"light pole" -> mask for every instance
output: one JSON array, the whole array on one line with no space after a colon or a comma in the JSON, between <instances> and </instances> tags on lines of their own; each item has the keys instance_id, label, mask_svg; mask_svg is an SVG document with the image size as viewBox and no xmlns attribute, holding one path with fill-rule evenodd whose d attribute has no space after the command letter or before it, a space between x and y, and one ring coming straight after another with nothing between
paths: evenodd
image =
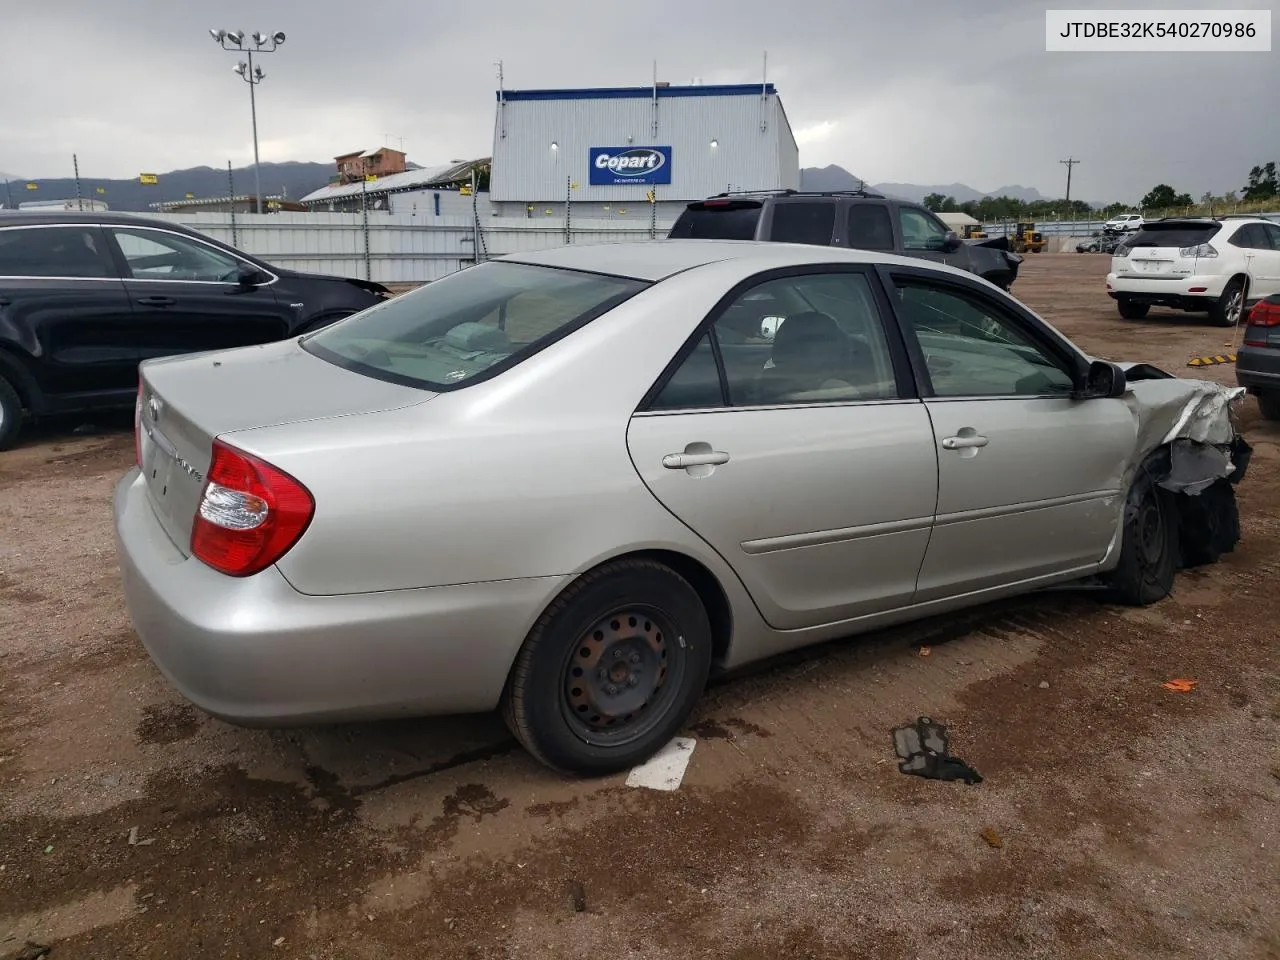
<instances>
[{"instance_id":1,"label":"light pole","mask_svg":"<svg viewBox=\"0 0 1280 960\"><path fill-rule=\"evenodd\" d=\"M242 30L229 31L210 29L210 35L223 49L246 54L247 61L240 61L232 70L250 85L251 112L253 132L255 187L255 206L258 213L262 213L262 202L259 166L259 152L256 116L255 86L266 77L261 67L254 64L253 55L275 52L285 41L285 33L278 31L268 35L257 31L248 39Z\"/></svg>"}]
</instances>

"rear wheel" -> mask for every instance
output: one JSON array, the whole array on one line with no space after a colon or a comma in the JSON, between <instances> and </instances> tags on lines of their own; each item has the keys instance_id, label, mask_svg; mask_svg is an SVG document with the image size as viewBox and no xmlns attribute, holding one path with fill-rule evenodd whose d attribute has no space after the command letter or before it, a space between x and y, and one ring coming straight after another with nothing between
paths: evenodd
<instances>
[{"instance_id":1,"label":"rear wheel","mask_svg":"<svg viewBox=\"0 0 1280 960\"><path fill-rule=\"evenodd\" d=\"M1172 495L1158 487L1149 471L1144 468L1140 470L1131 487L1125 503L1120 561L1108 577L1113 595L1118 602L1132 606L1150 605L1166 597L1172 592L1175 574L1179 562L1177 517Z\"/></svg>"},{"instance_id":2,"label":"rear wheel","mask_svg":"<svg viewBox=\"0 0 1280 960\"><path fill-rule=\"evenodd\" d=\"M1242 318L1245 294L1245 283L1242 278L1237 277L1229 281L1220 297L1210 306L1209 315L1214 325L1225 327L1235 327Z\"/></svg>"},{"instance_id":3,"label":"rear wheel","mask_svg":"<svg viewBox=\"0 0 1280 960\"><path fill-rule=\"evenodd\" d=\"M708 615L696 591L683 577L655 561L634 559L611 562L579 578L550 606L531 631L517 657L503 699L503 716L514 735L536 758L555 769L580 774L606 774L626 769L649 758L672 738L688 718L705 685L712 660L712 637Z\"/></svg>"},{"instance_id":4,"label":"rear wheel","mask_svg":"<svg viewBox=\"0 0 1280 960\"><path fill-rule=\"evenodd\" d=\"M16 441L21 428L23 412L22 402L14 387L4 377L0 375L0 450L9 449Z\"/></svg>"},{"instance_id":5,"label":"rear wheel","mask_svg":"<svg viewBox=\"0 0 1280 960\"><path fill-rule=\"evenodd\" d=\"M1269 392L1265 393L1258 393L1257 398L1260 411L1263 418L1271 421L1280 420L1280 393Z\"/></svg>"},{"instance_id":6,"label":"rear wheel","mask_svg":"<svg viewBox=\"0 0 1280 960\"><path fill-rule=\"evenodd\" d=\"M1148 315L1150 307L1149 304L1139 303L1127 298L1121 298L1117 300L1117 308L1122 318L1134 320L1144 319Z\"/></svg>"}]
</instances>

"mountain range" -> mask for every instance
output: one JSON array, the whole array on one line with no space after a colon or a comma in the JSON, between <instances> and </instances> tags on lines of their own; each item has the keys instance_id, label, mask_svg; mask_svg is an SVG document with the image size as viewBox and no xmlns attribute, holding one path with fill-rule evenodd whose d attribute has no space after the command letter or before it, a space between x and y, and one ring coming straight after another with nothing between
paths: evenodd
<instances>
[{"instance_id":1,"label":"mountain range","mask_svg":"<svg viewBox=\"0 0 1280 960\"><path fill-rule=\"evenodd\" d=\"M236 195L252 195L255 191L253 167L245 167L232 170L232 181L229 186L227 170L204 166L158 174L158 184L144 185L137 179L106 179L82 176L80 180L81 197L106 201L111 210L147 212L149 204L183 199L188 192L199 198L227 196L231 185ZM296 200L325 185L336 171L332 163L286 162L260 164L262 191L265 196L279 195ZM57 200L77 197L74 178L32 179L0 177L14 181L8 184L8 197L0 191L0 203L8 206L31 200ZM38 184L36 190L26 190L27 182Z\"/></svg>"},{"instance_id":2,"label":"mountain range","mask_svg":"<svg viewBox=\"0 0 1280 960\"><path fill-rule=\"evenodd\" d=\"M801 189L818 191L853 190L865 187L889 197L919 203L928 195L934 193L953 198L959 203L979 200L988 196L1006 196L1026 202L1031 202L1049 199L1034 188L1017 185L1010 185L984 192L961 183L924 185L907 183L889 182L868 185L860 178L836 164L820 168L802 168L801 173Z\"/></svg>"}]
</instances>

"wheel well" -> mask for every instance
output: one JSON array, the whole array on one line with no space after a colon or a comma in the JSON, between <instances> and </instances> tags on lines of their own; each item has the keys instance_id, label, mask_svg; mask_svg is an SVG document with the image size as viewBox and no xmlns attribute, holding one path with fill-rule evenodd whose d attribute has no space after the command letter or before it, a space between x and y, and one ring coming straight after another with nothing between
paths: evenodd
<instances>
[{"instance_id":1,"label":"wheel well","mask_svg":"<svg viewBox=\"0 0 1280 960\"><path fill-rule=\"evenodd\" d=\"M0 373L11 384L24 408L34 414L37 403L37 395L36 388L29 375L18 360L10 356L5 349L0 348Z\"/></svg>"},{"instance_id":2,"label":"wheel well","mask_svg":"<svg viewBox=\"0 0 1280 960\"><path fill-rule=\"evenodd\" d=\"M688 581L697 593L707 612L712 631L713 649L713 662L720 663L727 655L732 635L732 614L727 597L717 577L700 562L686 555L674 551L660 550L646 550L611 558L610 562L626 559L649 559L667 566Z\"/></svg>"}]
</instances>

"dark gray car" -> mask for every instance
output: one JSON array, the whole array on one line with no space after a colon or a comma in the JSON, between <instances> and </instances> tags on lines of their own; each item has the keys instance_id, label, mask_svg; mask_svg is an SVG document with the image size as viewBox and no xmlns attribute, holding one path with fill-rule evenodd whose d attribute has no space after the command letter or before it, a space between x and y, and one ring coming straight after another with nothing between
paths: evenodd
<instances>
[{"instance_id":1,"label":"dark gray car","mask_svg":"<svg viewBox=\"0 0 1280 960\"><path fill-rule=\"evenodd\" d=\"M1262 415L1269 420L1280 420L1280 294L1275 294L1259 302L1250 311L1242 345L1237 354L1236 369L1236 382L1257 397Z\"/></svg>"},{"instance_id":2,"label":"dark gray car","mask_svg":"<svg viewBox=\"0 0 1280 960\"><path fill-rule=\"evenodd\" d=\"M975 274L1008 291L1015 280L1022 257L1010 251L1007 237L963 241L928 209L918 204L887 198L871 191L805 192L788 190L722 194L689 204L667 235L673 239L759 240L843 247L891 253L943 263Z\"/></svg>"}]
</instances>

